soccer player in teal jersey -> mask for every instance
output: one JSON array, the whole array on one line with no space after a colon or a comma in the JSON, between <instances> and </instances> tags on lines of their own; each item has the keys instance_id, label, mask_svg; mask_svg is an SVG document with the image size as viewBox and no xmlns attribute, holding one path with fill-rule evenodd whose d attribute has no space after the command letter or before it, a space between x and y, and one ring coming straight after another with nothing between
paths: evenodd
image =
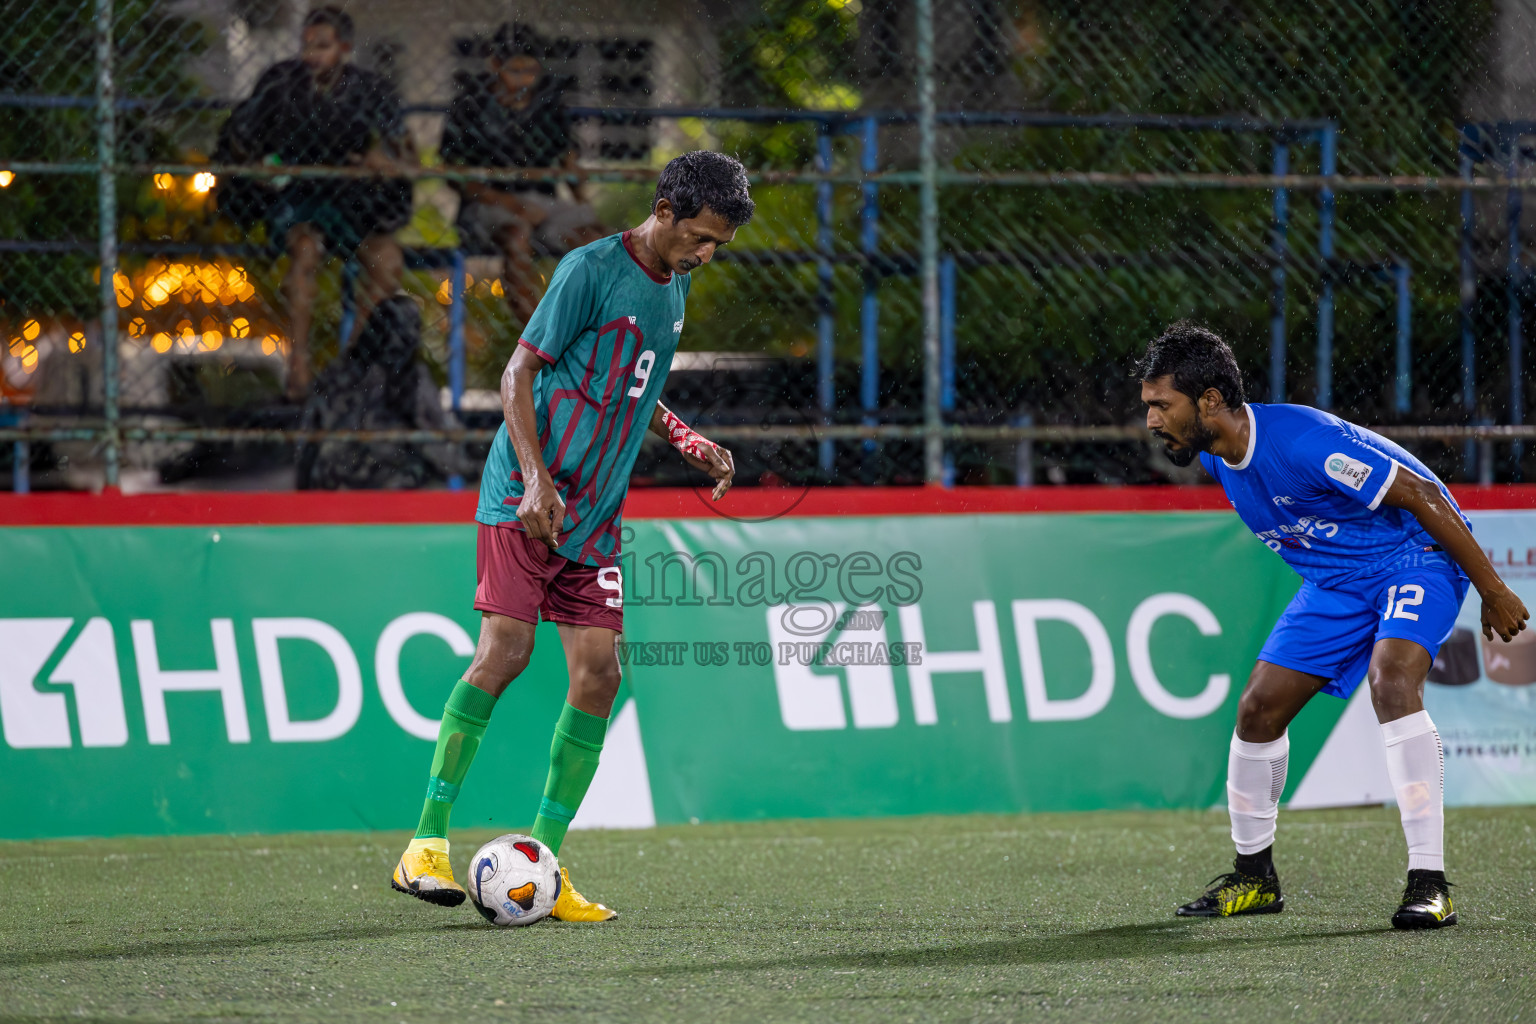
<instances>
[{"instance_id":1,"label":"soccer player in teal jersey","mask_svg":"<svg viewBox=\"0 0 1536 1024\"><path fill-rule=\"evenodd\" d=\"M531 835L558 855L564 836L594 776L621 673L615 646L622 632L621 515L632 467L647 428L668 440L688 462L716 479L716 501L729 489L735 469L731 454L692 431L658 401L682 331L691 272L706 263L754 213L743 165L721 154L697 151L673 159L659 177L651 215L641 226L572 251L560 262L502 377L504 416L483 474L478 511L476 608L483 613L480 638L471 664L445 706L420 823L391 880L394 888L438 905L457 906L467 896L448 866L448 817L500 693L527 667L540 617L558 625L570 676L567 700L555 727L547 782ZM568 921L608 921L616 912L575 892L564 869L553 918Z\"/></svg>"}]
</instances>

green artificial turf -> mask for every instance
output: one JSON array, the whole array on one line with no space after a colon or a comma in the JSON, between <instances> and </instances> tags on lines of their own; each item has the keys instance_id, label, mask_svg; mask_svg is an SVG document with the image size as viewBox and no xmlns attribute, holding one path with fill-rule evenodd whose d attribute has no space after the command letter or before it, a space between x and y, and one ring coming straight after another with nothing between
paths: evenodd
<instances>
[{"instance_id":1,"label":"green artificial turf","mask_svg":"<svg viewBox=\"0 0 1536 1024\"><path fill-rule=\"evenodd\" d=\"M1283 814L1277 858L1288 902L1282 915L1221 921L1174 919L1172 907L1196 894L1230 859L1224 814L1177 812L975 817L674 827L644 832L574 833L563 858L580 890L622 910L615 923L493 930L468 906L443 911L392 892L386 882L405 835L364 834L0 843L0 1019L260 1019L299 1021L617 1020L872 1021L1044 1018L1091 1021L1464 1021L1536 1019L1536 807L1451 811L1448 852L1461 926L1434 934L1390 930L1405 859L1395 812L1379 809ZM453 850L460 871L484 834L460 834Z\"/></svg>"}]
</instances>

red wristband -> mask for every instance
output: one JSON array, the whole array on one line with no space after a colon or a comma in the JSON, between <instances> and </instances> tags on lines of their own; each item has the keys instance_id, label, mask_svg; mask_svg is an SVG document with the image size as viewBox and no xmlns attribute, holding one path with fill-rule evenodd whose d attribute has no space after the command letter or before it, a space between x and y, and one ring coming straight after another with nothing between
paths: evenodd
<instances>
[{"instance_id":1,"label":"red wristband","mask_svg":"<svg viewBox=\"0 0 1536 1024\"><path fill-rule=\"evenodd\" d=\"M666 429L669 442L679 451L702 461L708 461L703 447L712 445L701 435L690 428L669 410L663 409L663 425Z\"/></svg>"}]
</instances>

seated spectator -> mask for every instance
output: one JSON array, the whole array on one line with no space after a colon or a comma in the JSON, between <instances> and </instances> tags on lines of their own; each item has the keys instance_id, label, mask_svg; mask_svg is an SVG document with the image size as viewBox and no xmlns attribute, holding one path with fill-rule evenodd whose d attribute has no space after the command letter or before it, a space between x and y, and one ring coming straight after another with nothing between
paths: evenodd
<instances>
[{"instance_id":1,"label":"seated spectator","mask_svg":"<svg viewBox=\"0 0 1536 1024\"><path fill-rule=\"evenodd\" d=\"M485 74L460 77L460 89L447 114L441 150L444 163L483 168L575 168L576 158L568 116L562 104L563 84L543 68L544 47L528 27L503 25L497 32ZM465 182L458 186L462 199L456 225L466 248L498 252L505 258L509 301L515 316L526 323L538 299L532 265L533 252L556 256L607 235L590 204L560 200L555 181L537 182Z\"/></svg>"},{"instance_id":2,"label":"seated spectator","mask_svg":"<svg viewBox=\"0 0 1536 1024\"><path fill-rule=\"evenodd\" d=\"M409 180L385 178L404 164L415 162L414 148L403 126L398 96L386 78L351 65L354 21L338 7L314 8L303 21L301 58L277 63L263 72L250 97L236 108L221 135L221 145L235 161L368 168L379 176L371 179L296 178L276 189L264 214L273 238L282 237L292 261L282 284L290 326L291 356L287 386L291 399L305 396L312 378L309 338L319 265L326 250L342 256L355 255L365 272L356 297L356 336L380 302L400 290L404 255L391 233L407 224L411 215L411 186ZM248 203L252 192L249 188L237 195Z\"/></svg>"}]
</instances>

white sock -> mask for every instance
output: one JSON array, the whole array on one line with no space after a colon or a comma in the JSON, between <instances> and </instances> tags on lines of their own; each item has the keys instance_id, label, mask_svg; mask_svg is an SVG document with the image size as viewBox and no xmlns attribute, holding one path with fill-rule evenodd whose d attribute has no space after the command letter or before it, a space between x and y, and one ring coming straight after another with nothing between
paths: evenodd
<instances>
[{"instance_id":1,"label":"white sock","mask_svg":"<svg viewBox=\"0 0 1536 1024\"><path fill-rule=\"evenodd\" d=\"M1285 783L1289 747L1288 734L1268 743L1252 743L1241 740L1234 734L1231 742L1227 787L1232 836L1239 854L1250 855L1264 850L1274 843L1279 800Z\"/></svg>"},{"instance_id":2,"label":"white sock","mask_svg":"<svg viewBox=\"0 0 1536 1024\"><path fill-rule=\"evenodd\" d=\"M1443 836L1444 826L1443 792L1444 784L1444 759L1441 739L1427 711L1418 712L1380 725L1386 746L1388 772L1396 794L1409 854L1408 869L1444 870Z\"/></svg>"}]
</instances>

